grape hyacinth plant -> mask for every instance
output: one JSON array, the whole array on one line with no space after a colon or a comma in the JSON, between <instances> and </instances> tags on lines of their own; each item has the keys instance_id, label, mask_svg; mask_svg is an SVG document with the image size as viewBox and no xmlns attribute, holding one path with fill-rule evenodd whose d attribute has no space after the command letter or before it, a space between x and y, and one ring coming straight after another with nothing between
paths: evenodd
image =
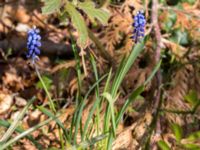
<instances>
[{"instance_id":1,"label":"grape hyacinth plant","mask_svg":"<svg viewBox=\"0 0 200 150\"><path fill-rule=\"evenodd\" d=\"M146 20L143 12L142 11L138 11L134 18L133 28L134 27L133 35L132 37L135 43L139 42L141 38L143 38L145 34L145 30Z\"/></svg>"},{"instance_id":2,"label":"grape hyacinth plant","mask_svg":"<svg viewBox=\"0 0 200 150\"><path fill-rule=\"evenodd\" d=\"M39 46L40 48L41 46L41 36L39 34L40 30L35 27L34 27L28 31L27 43L27 47L28 51L27 52L26 57L31 59L38 77L41 82L44 89L50 102L50 108L54 111L52 112L56 112L53 102L44 81L43 80L41 76L37 66L35 62L37 60L39 60L38 54L39 56L40 52Z\"/></svg>"},{"instance_id":3,"label":"grape hyacinth plant","mask_svg":"<svg viewBox=\"0 0 200 150\"><path fill-rule=\"evenodd\" d=\"M27 58L31 58L33 63L35 62L35 60L39 59L38 56L40 54L40 50L39 47L41 47L41 36L39 34L40 30L35 27L34 27L28 31L27 46L28 51L26 55Z\"/></svg>"}]
</instances>

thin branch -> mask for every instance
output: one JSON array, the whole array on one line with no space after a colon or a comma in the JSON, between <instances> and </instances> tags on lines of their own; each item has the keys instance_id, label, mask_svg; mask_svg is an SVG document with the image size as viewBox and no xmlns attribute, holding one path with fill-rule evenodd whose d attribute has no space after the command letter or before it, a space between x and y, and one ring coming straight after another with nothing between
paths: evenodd
<instances>
[{"instance_id":1,"label":"thin branch","mask_svg":"<svg viewBox=\"0 0 200 150\"><path fill-rule=\"evenodd\" d=\"M151 138L150 137L152 134L154 129L156 129L155 134L158 136L160 136L161 132L161 128L159 114L159 108L161 107L162 103L162 94L160 86L162 82L162 78L160 70L159 69L156 75L157 81L157 93L156 93L154 105L153 110L154 118L151 125L151 128L148 139L145 145L146 149L150 143L149 143ZM159 25L158 22L158 0L152 0L152 14L151 19L153 27L153 28L155 35L156 44L155 59L156 64L160 61L161 49L161 38L162 38ZM152 141L154 142L151 145L151 149L156 146L156 141Z\"/></svg>"},{"instance_id":2,"label":"thin branch","mask_svg":"<svg viewBox=\"0 0 200 150\"><path fill-rule=\"evenodd\" d=\"M151 19L153 24L156 40L157 46L156 50L156 54L155 56L156 62L159 62L160 58L161 46L161 40L162 38L159 25L158 22L158 2L157 0L153 0L152 9L152 17Z\"/></svg>"},{"instance_id":3,"label":"thin branch","mask_svg":"<svg viewBox=\"0 0 200 150\"><path fill-rule=\"evenodd\" d=\"M158 22L158 0L153 0L152 7L152 16L151 20L152 19L153 27L155 34L156 42L157 46L156 44L155 59L156 63L158 63L160 59L161 49L161 35L160 28ZM160 86L162 82L162 78L161 75L160 70L159 70L156 76L157 76L157 83L158 89L155 102L154 112L156 112L158 108L159 102L160 104Z\"/></svg>"}]
</instances>

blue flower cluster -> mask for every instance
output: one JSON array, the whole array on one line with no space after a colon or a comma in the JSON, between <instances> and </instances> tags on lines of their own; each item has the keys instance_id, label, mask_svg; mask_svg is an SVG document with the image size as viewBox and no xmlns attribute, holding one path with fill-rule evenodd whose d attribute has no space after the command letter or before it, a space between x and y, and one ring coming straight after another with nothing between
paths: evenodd
<instances>
[{"instance_id":1,"label":"blue flower cluster","mask_svg":"<svg viewBox=\"0 0 200 150\"><path fill-rule=\"evenodd\" d=\"M33 28L28 31L27 46L28 51L26 56L27 58L31 58L34 63L35 59L37 59L39 54L40 54L40 50L39 47L41 47L41 36L39 34L40 30L35 27Z\"/></svg>"},{"instance_id":2,"label":"blue flower cluster","mask_svg":"<svg viewBox=\"0 0 200 150\"><path fill-rule=\"evenodd\" d=\"M139 42L142 37L144 37L145 31L146 20L144 14L142 13L144 12L138 11L136 16L134 18L133 28L134 27L133 35L132 37L135 43Z\"/></svg>"}]
</instances>

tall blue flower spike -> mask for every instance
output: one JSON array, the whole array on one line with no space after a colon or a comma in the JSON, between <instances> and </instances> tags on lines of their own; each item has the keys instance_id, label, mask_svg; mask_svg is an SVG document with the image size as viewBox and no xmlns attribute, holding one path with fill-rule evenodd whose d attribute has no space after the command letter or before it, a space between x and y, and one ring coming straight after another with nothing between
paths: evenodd
<instances>
[{"instance_id":1,"label":"tall blue flower spike","mask_svg":"<svg viewBox=\"0 0 200 150\"><path fill-rule=\"evenodd\" d=\"M133 28L134 27L133 35L132 37L135 43L139 42L142 37L144 37L145 33L145 29L146 21L144 14L142 11L138 11L134 18Z\"/></svg>"},{"instance_id":2,"label":"tall blue flower spike","mask_svg":"<svg viewBox=\"0 0 200 150\"><path fill-rule=\"evenodd\" d=\"M34 63L37 58L38 60L38 55L40 54L40 50L39 47L41 47L41 36L39 34L40 30L35 27L34 27L28 31L27 46L28 51L26 55L27 58L31 58L33 63Z\"/></svg>"}]
</instances>

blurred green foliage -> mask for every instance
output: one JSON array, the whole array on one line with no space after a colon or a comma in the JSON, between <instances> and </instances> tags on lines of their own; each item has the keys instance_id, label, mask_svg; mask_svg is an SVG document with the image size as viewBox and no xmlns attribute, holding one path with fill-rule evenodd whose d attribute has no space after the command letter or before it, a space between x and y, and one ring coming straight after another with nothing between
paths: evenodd
<instances>
[{"instance_id":1,"label":"blurred green foliage","mask_svg":"<svg viewBox=\"0 0 200 150\"><path fill-rule=\"evenodd\" d=\"M110 15L109 16L109 12L104 10L104 9L96 7L94 2L92 1L88 1L82 2L75 0L70 1L66 1L62 2L61 0L42 0L44 1L44 5L42 9L42 13L45 14L51 14L57 12L61 15L62 20L71 19L72 23L77 30L79 34L78 45L82 47L85 47L89 38L88 35L87 27L85 23L85 18L83 14L78 10L82 10L88 17L92 22L98 21L103 24L106 24Z\"/></svg>"}]
</instances>

